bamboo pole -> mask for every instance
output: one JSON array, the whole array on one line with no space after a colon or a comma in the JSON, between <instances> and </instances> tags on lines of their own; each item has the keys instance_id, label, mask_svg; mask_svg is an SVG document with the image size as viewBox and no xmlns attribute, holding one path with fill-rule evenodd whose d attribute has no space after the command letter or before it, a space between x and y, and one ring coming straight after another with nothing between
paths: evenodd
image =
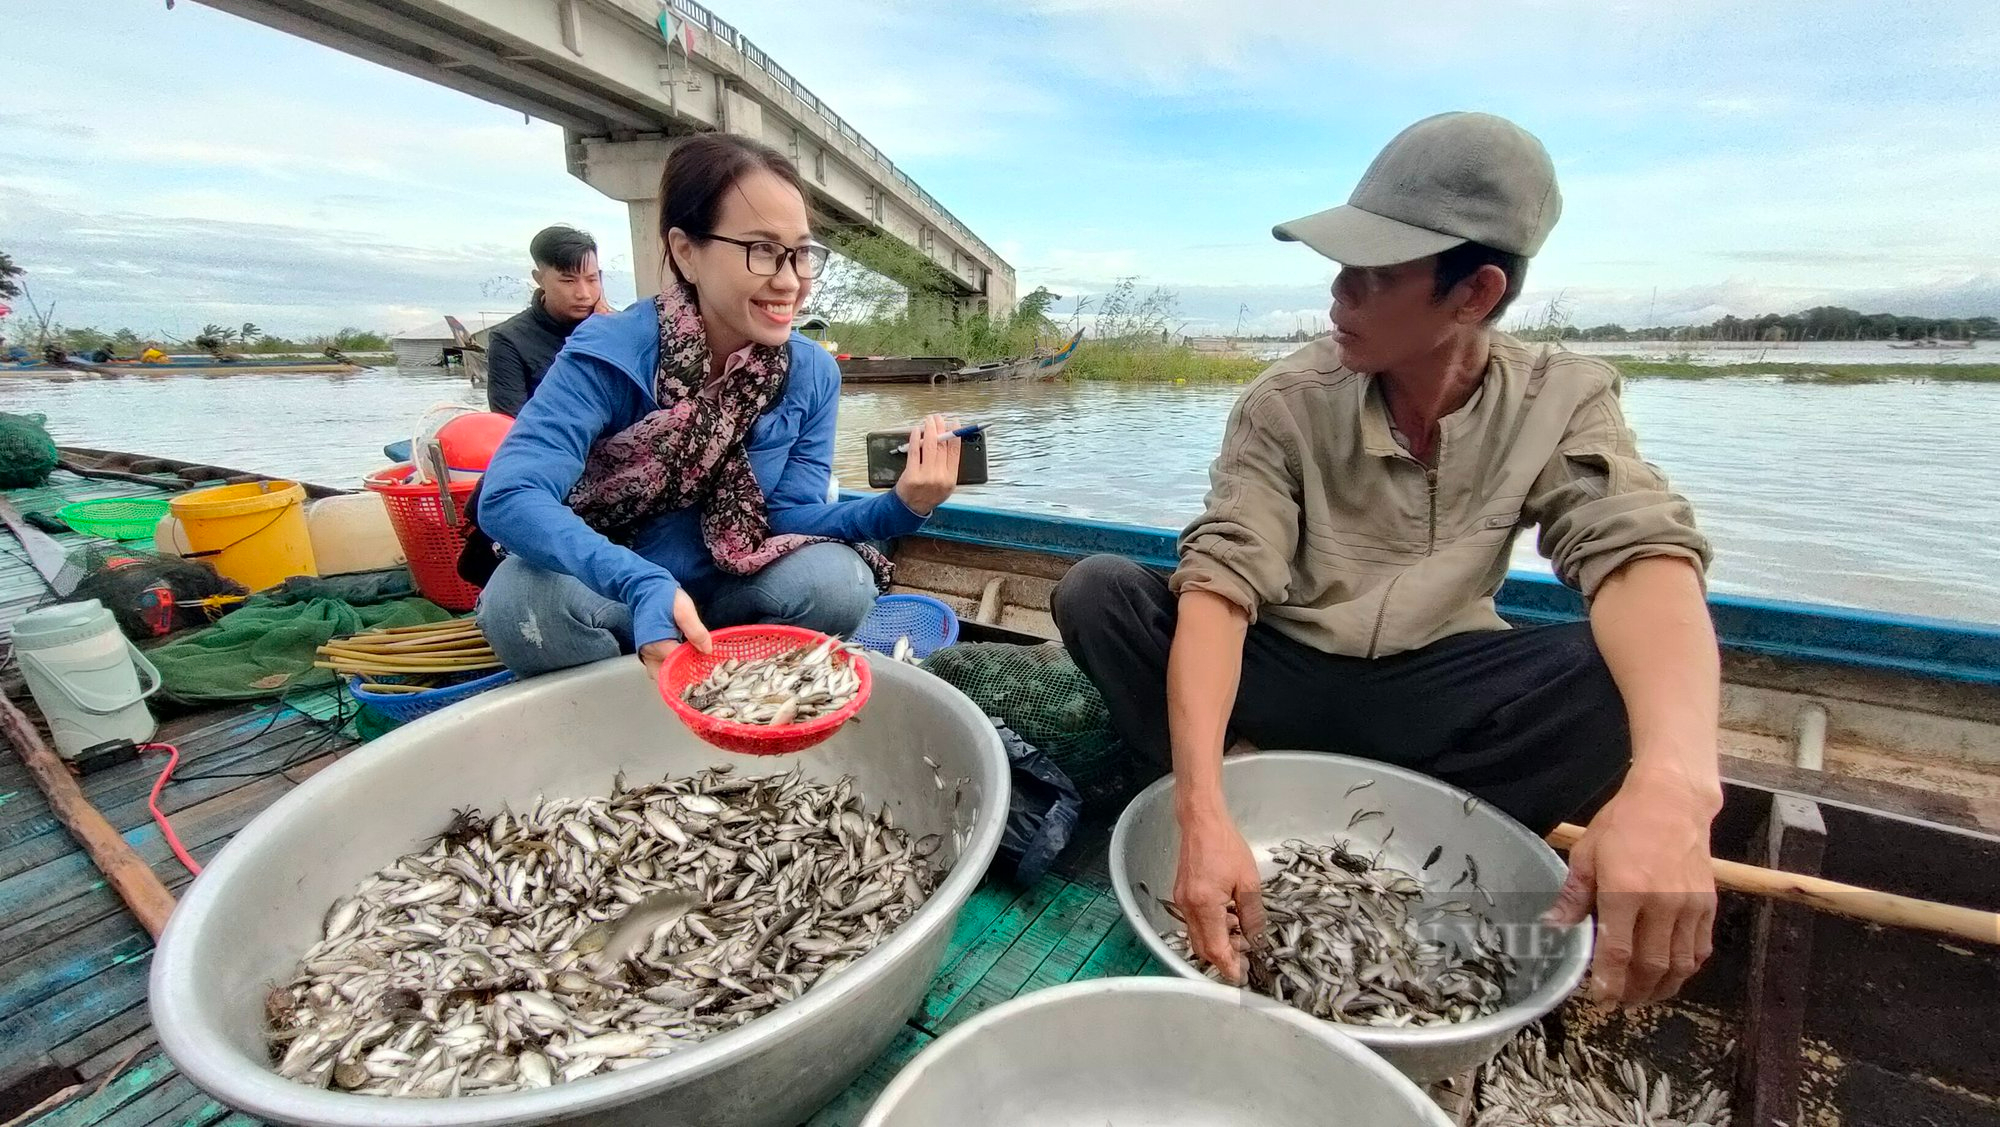
<instances>
[{"instance_id":1,"label":"bamboo pole","mask_svg":"<svg viewBox=\"0 0 2000 1127\"><path fill-rule=\"evenodd\" d=\"M66 766L42 738L31 720L6 698L0 696L0 727L46 796L51 809L76 841L83 847L135 917L156 941L177 901L151 869L95 807L90 804Z\"/></svg>"},{"instance_id":2,"label":"bamboo pole","mask_svg":"<svg viewBox=\"0 0 2000 1127\"><path fill-rule=\"evenodd\" d=\"M374 634L411 634L432 631L459 629L477 629L477 620L473 618L457 618L439 622L396 627L382 628L367 633Z\"/></svg>"},{"instance_id":3,"label":"bamboo pole","mask_svg":"<svg viewBox=\"0 0 2000 1127\"><path fill-rule=\"evenodd\" d=\"M313 666L346 673L405 674L441 674L501 668L502 663L495 659L461 663L394 663L370 662L357 660L343 661L316 661Z\"/></svg>"},{"instance_id":4,"label":"bamboo pole","mask_svg":"<svg viewBox=\"0 0 2000 1127\"><path fill-rule=\"evenodd\" d=\"M464 637L433 641L427 640L388 643L362 640L361 637L330 641L325 645L367 652L400 653L447 652L451 650L482 647L489 644L483 635L473 634Z\"/></svg>"},{"instance_id":5,"label":"bamboo pole","mask_svg":"<svg viewBox=\"0 0 2000 1127\"><path fill-rule=\"evenodd\" d=\"M1717 858L1712 860L1717 887L1732 891L1802 905L1818 910L1861 920L1946 935L1977 942L2000 945L2000 914L1849 885L1817 877L1780 871ZM1556 848L1567 851L1583 836L1584 828L1564 822L1546 839Z\"/></svg>"},{"instance_id":6,"label":"bamboo pole","mask_svg":"<svg viewBox=\"0 0 2000 1127\"><path fill-rule=\"evenodd\" d=\"M349 658L389 663L416 662L458 662L492 657L494 653L489 646L449 651L425 651L391 652L356 650L345 647L328 645L317 650L319 655L330 659Z\"/></svg>"}]
</instances>

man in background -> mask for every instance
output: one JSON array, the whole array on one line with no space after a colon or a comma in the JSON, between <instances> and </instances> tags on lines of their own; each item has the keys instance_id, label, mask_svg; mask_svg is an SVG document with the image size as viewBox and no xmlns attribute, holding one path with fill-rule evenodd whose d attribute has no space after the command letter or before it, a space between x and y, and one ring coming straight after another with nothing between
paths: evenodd
<instances>
[{"instance_id":1,"label":"man in background","mask_svg":"<svg viewBox=\"0 0 2000 1127\"><path fill-rule=\"evenodd\" d=\"M595 241L587 232L560 225L541 230L530 243L530 252L535 265L531 275L537 287L527 308L491 330L487 344L489 410L516 417L531 397L572 331L593 313L612 311L604 302L602 280Z\"/></svg>"}]
</instances>

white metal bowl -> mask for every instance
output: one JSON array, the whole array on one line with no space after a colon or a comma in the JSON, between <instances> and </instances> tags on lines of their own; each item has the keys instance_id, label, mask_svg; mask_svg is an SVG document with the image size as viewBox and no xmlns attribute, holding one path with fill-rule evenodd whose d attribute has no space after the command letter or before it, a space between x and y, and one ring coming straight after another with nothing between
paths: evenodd
<instances>
[{"instance_id":1,"label":"white metal bowl","mask_svg":"<svg viewBox=\"0 0 2000 1127\"><path fill-rule=\"evenodd\" d=\"M1406 870L1425 881L1427 901L1469 900L1499 927L1518 968L1496 1014L1442 1026L1393 1028L1337 1025L1420 1084L1430 1084L1485 1062L1520 1028L1558 1006L1577 988L1588 968L1592 948L1591 927L1553 928L1538 922L1562 888L1568 870L1554 850L1524 826L1463 791L1417 772L1352 757L1314 752L1265 752L1228 758L1223 765L1223 786L1230 811L1267 876L1276 869L1269 852L1288 839L1324 843L1343 838L1372 853L1380 847L1382 864ZM1165 944L1162 933L1179 928L1159 902L1173 893L1181 838L1173 801L1174 779L1168 775L1141 792L1121 815L1112 839L1108 866L1125 918L1158 960L1187 979L1208 977ZM1466 869L1465 857L1475 858L1479 882L1495 902L1489 907L1467 885L1449 888ZM1349 821L1360 809L1384 812L1348 830ZM1426 871L1422 866L1434 847L1440 858Z\"/></svg>"},{"instance_id":2,"label":"white metal bowl","mask_svg":"<svg viewBox=\"0 0 2000 1127\"><path fill-rule=\"evenodd\" d=\"M948 945L956 916L996 852L1009 803L1008 762L991 723L969 701L933 676L899 663L878 662L874 695L857 718L825 743L792 756L736 756L700 742L666 710L639 661L625 658L496 690L406 725L319 773L261 814L224 849L180 903L154 956L150 1009L163 1046L188 1079L226 1105L264 1120L329 1127L448 1127L577 1121L693 1127L791 1127L812 1114L885 1048L918 1004ZM316 939L326 907L367 875L441 831L455 807L527 806L538 797L607 794L619 769L635 779L685 774L724 763L749 774L801 770L824 782L851 774L870 806L886 802L911 835L942 834L950 870L929 902L869 954L803 996L746 1025L642 1066L529 1092L433 1099L376 1097L312 1088L281 1078L268 1065L261 1000ZM927 755L964 788L936 785Z\"/></svg>"},{"instance_id":3,"label":"white metal bowl","mask_svg":"<svg viewBox=\"0 0 2000 1127\"><path fill-rule=\"evenodd\" d=\"M1269 999L1211 983L1152 977L1090 980L1044 990L1005 1003L958 1027L922 1051L881 1094L861 1127L1100 1127L1118 1125L1228 1127L1445 1127L1450 1122L1419 1088L1354 1039L1331 1026Z\"/></svg>"}]
</instances>

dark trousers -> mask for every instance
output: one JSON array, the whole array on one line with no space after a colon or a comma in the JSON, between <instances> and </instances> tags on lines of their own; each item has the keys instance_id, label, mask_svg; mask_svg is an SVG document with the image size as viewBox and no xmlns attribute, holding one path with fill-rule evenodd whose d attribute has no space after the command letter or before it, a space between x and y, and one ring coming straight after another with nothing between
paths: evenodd
<instances>
[{"instance_id":1,"label":"dark trousers","mask_svg":"<svg viewBox=\"0 0 2000 1127\"><path fill-rule=\"evenodd\" d=\"M1414 769L1470 791L1542 834L1596 800L1621 778L1631 756L1624 704L1585 622L1545 627L1458 635L1408 653L1374 659L1330 655L1305 645L1262 623L1248 629L1241 680L1230 722L1231 733L1262 749L1336 751ZM1164 577L1121 557L1099 556L1081 561L1063 578L1051 601L1056 624L1072 657L1101 691L1118 733L1158 773L1172 769L1165 695L1167 664L1178 608Z\"/></svg>"}]
</instances>

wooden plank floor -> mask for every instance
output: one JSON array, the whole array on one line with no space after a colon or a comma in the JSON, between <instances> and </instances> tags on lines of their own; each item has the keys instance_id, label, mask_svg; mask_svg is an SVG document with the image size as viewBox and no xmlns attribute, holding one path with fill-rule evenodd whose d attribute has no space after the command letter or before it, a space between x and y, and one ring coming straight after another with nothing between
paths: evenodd
<instances>
[{"instance_id":1,"label":"wooden plank floor","mask_svg":"<svg viewBox=\"0 0 2000 1127\"><path fill-rule=\"evenodd\" d=\"M152 944L50 810L12 748L0 761L0 1122L77 1083L84 1085L70 1101L34 1121L39 1124L182 1122L205 1104L158 1054L143 1003ZM328 711L325 702L306 701L306 712L284 705L263 705L201 714L164 724L157 738L181 748L181 765L160 800L179 837L198 863L210 861L233 834L277 798L354 744L339 725L307 714ZM146 810L148 793L164 761L151 756L84 778L84 792L169 887L178 890L190 880Z\"/></svg>"}]
</instances>

